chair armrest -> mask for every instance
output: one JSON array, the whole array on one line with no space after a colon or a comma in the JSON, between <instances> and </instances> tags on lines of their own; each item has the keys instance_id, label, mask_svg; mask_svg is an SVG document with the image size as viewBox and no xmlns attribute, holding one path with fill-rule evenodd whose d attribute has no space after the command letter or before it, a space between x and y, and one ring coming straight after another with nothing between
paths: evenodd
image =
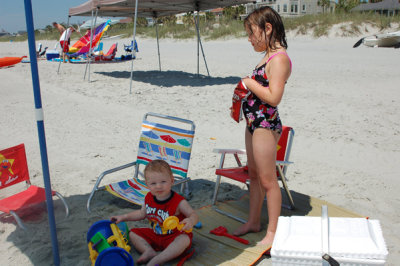
<instances>
[{"instance_id":1,"label":"chair armrest","mask_svg":"<svg viewBox=\"0 0 400 266\"><path fill-rule=\"evenodd\" d=\"M117 167L107 170L100 174L100 176L104 176L111 173L121 170L122 170L126 168L131 167L136 165L136 161L130 163Z\"/></svg>"},{"instance_id":2,"label":"chair armrest","mask_svg":"<svg viewBox=\"0 0 400 266\"><path fill-rule=\"evenodd\" d=\"M225 155L227 154L231 154L234 156L238 166L241 167L242 165L241 161L238 155L241 154L246 154L246 150L242 149L214 149L212 152L221 154L219 169L223 169L224 164L225 160Z\"/></svg>"},{"instance_id":3,"label":"chair armrest","mask_svg":"<svg viewBox=\"0 0 400 266\"><path fill-rule=\"evenodd\" d=\"M102 180L105 176L110 174L136 165L136 161L123 165L107 170L101 173L97 179L94 188L94 190L103 189L104 187L104 186L99 188L99 186Z\"/></svg>"},{"instance_id":4,"label":"chair armrest","mask_svg":"<svg viewBox=\"0 0 400 266\"><path fill-rule=\"evenodd\" d=\"M107 170L101 173L97 179L92 191L89 196L87 203L87 210L89 214L90 212L90 204L95 192L100 189L104 188L104 186L99 188L99 186L103 178L107 175L129 167L135 166L136 165L136 161L123 165Z\"/></svg>"},{"instance_id":5,"label":"chair armrest","mask_svg":"<svg viewBox=\"0 0 400 266\"><path fill-rule=\"evenodd\" d=\"M213 149L213 152L216 153L235 154L246 154L246 150L244 149Z\"/></svg>"}]
</instances>

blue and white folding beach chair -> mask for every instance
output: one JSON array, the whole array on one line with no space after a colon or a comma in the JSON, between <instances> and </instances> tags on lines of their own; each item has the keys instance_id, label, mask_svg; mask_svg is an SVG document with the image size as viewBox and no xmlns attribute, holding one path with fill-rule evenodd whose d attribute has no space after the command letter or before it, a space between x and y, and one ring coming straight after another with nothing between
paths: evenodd
<instances>
[{"instance_id":1,"label":"blue and white folding beach chair","mask_svg":"<svg viewBox=\"0 0 400 266\"><path fill-rule=\"evenodd\" d=\"M152 113L148 113L144 115L142 124L137 157L136 161L108 170L100 174L92 191L87 202L87 209L90 213L90 204L94 195L98 190L105 189L112 194L130 202L139 205L143 204L145 195L149 191L143 179L139 179L139 175L142 171L139 166L145 166L151 161L157 159L165 160L170 166L175 177L175 181L174 185L181 185L180 190L186 198L190 194L187 182L190 180L187 175L195 130L195 126L192 121L175 117ZM110 174L134 166L136 167L132 178L127 180L100 187L99 186L104 177ZM149 121L148 117L152 117L156 122Z\"/></svg>"}]
</instances>

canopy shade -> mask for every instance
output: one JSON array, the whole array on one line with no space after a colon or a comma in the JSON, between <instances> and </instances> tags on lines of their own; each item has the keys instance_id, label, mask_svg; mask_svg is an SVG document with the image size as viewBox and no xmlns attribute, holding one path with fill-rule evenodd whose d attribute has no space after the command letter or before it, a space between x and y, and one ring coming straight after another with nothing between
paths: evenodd
<instances>
[{"instance_id":1,"label":"canopy shade","mask_svg":"<svg viewBox=\"0 0 400 266\"><path fill-rule=\"evenodd\" d=\"M139 17L159 17L194 11L203 11L221 7L224 7L243 4L253 2L248 0L177 0L173 1L161 0L139 0L138 8L137 12ZM135 0L90 0L80 5L69 9L69 16L91 16L92 12L98 10L98 16L115 17L133 17L135 12Z\"/></svg>"}]
</instances>

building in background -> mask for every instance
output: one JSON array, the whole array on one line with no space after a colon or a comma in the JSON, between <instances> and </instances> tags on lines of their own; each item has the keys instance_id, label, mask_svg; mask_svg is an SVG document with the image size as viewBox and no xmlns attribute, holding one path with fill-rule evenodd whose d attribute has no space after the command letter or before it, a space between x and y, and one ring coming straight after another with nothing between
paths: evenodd
<instances>
[{"instance_id":1,"label":"building in background","mask_svg":"<svg viewBox=\"0 0 400 266\"><path fill-rule=\"evenodd\" d=\"M376 2L372 2L372 1L369 3L361 4L351 9L351 12L372 12L390 16L391 15L396 15L400 14L400 4L398 0L382 0L384 1Z\"/></svg>"},{"instance_id":2,"label":"building in background","mask_svg":"<svg viewBox=\"0 0 400 266\"><path fill-rule=\"evenodd\" d=\"M223 15L223 8L217 8L210 11L215 16L216 20L219 20Z\"/></svg>"},{"instance_id":3,"label":"building in background","mask_svg":"<svg viewBox=\"0 0 400 266\"><path fill-rule=\"evenodd\" d=\"M245 4L246 10L246 14L248 14L257 8L265 6L269 6L275 10L283 17L293 17L311 14L330 13L334 13L336 4L335 1L325 0L257 0L256 3Z\"/></svg>"}]
</instances>

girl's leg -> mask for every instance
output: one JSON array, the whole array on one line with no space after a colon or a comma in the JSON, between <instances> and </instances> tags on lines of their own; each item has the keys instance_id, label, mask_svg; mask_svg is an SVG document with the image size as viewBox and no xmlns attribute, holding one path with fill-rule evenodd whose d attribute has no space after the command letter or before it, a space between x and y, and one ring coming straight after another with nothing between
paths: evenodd
<instances>
[{"instance_id":1,"label":"girl's leg","mask_svg":"<svg viewBox=\"0 0 400 266\"><path fill-rule=\"evenodd\" d=\"M182 235L177 236L174 240L169 246L160 253L151 259L147 265L148 266L157 265L161 265L177 257L182 254L189 245L190 243L190 237L184 234L180 234Z\"/></svg>"},{"instance_id":2,"label":"girl's leg","mask_svg":"<svg viewBox=\"0 0 400 266\"><path fill-rule=\"evenodd\" d=\"M265 192L260 183L257 173L256 169L257 169L254 158L253 153L253 137L250 133L246 127L245 138L248 170L250 181L250 189L249 212L248 221L236 230L233 234L237 236L243 235L250 232L256 232L260 231L261 226L260 222L261 220L261 211L264 195L265 197Z\"/></svg>"},{"instance_id":3,"label":"girl's leg","mask_svg":"<svg viewBox=\"0 0 400 266\"><path fill-rule=\"evenodd\" d=\"M132 232L129 233L130 240L135 248L135 249L141 253L141 255L137 261L138 264L143 263L145 263L157 255L156 251L155 251L147 241L138 235Z\"/></svg>"},{"instance_id":4,"label":"girl's leg","mask_svg":"<svg viewBox=\"0 0 400 266\"><path fill-rule=\"evenodd\" d=\"M282 198L281 197L281 193L276 174L276 149L279 138L278 134L270 130L258 128L253 134L253 154L256 166L257 172L261 185L266 190L268 213L269 221L266 235L263 240L259 242L259 244L266 245L271 245L274 238L281 209Z\"/></svg>"}]
</instances>

